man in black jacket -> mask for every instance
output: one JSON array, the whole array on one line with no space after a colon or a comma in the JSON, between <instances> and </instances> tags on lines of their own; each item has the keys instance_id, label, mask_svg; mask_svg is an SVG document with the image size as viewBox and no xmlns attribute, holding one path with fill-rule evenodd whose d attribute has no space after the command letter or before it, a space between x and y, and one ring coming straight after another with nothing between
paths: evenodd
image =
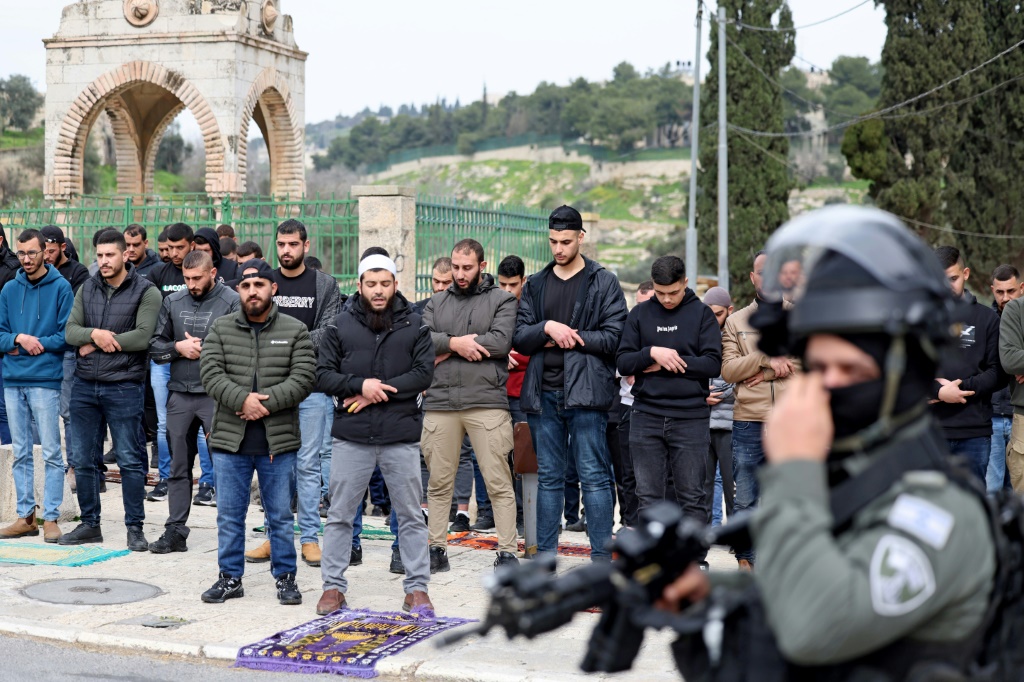
<instances>
[{"instance_id":1,"label":"man in black jacket","mask_svg":"<svg viewBox=\"0 0 1024 682\"><path fill-rule=\"evenodd\" d=\"M70 407L78 499L81 511L81 525L60 538L59 544L70 545L103 541L100 524L99 474L96 463L103 440L103 422L109 425L120 474L129 549L144 552L149 546L143 534L144 510L144 448L140 438L144 389L149 341L153 334L161 301L158 291L125 262L125 238L117 230L106 230L97 239L97 260L99 272L82 286L76 295L65 333L67 344L79 348Z\"/></svg>"},{"instance_id":2,"label":"man in black jacket","mask_svg":"<svg viewBox=\"0 0 1024 682\"><path fill-rule=\"evenodd\" d=\"M173 293L163 300L155 335L150 342L150 357L156 364L170 364L169 397L167 403L167 429L169 440L173 444L170 476L168 482L169 514L163 535L149 546L152 553L187 552L188 522L192 484L192 475L200 426L206 435L211 432L215 402L205 393L200 376L200 358L202 343L215 319L238 311L240 304L239 295L217 280L217 272L208 254L197 250L188 254L183 261L183 273L188 290ZM200 504L214 497L212 465L208 472L204 467L203 476L209 475L208 483L201 478L196 503Z\"/></svg>"},{"instance_id":3,"label":"man in black jacket","mask_svg":"<svg viewBox=\"0 0 1024 682\"><path fill-rule=\"evenodd\" d=\"M992 426L992 394L1007 382L999 360L999 316L988 307L977 302L976 298L964 289L971 272L965 265L957 248L941 245L934 251L945 271L952 290L962 303L961 328L959 347L952 350L940 365L938 376L933 385L931 395L934 413L941 425L951 453L967 458L971 470L981 482L985 482L991 446Z\"/></svg>"},{"instance_id":4,"label":"man in black jacket","mask_svg":"<svg viewBox=\"0 0 1024 682\"><path fill-rule=\"evenodd\" d=\"M165 230L168 260L152 268L147 276L157 287L165 299L174 292L187 290L182 271L182 264L186 255L194 249L194 234L192 228L184 223L174 223ZM158 461L159 482L149 494L146 499L152 502L163 501L167 499L171 460L171 456L166 427L166 408L168 397L167 385L170 379L170 366L157 364L151 361L149 378L156 405Z\"/></svg>"},{"instance_id":5,"label":"man in black jacket","mask_svg":"<svg viewBox=\"0 0 1024 682\"><path fill-rule=\"evenodd\" d=\"M152 269L161 262L156 253L148 247L147 233L145 227L137 224L131 224L123 232L126 242L128 259L141 276L147 276Z\"/></svg>"},{"instance_id":6,"label":"man in black jacket","mask_svg":"<svg viewBox=\"0 0 1024 682\"><path fill-rule=\"evenodd\" d=\"M44 239L44 256L45 262L54 266L67 279L75 295L89 277L88 269L82 264L68 257L65 235L58 226L44 226L40 231ZM76 492L77 482L74 476L74 470L71 466L73 445L70 428L70 400L74 377L76 350L65 351L63 361L63 378L61 387L60 412L64 427L65 453L71 491ZM102 458L97 464L102 467Z\"/></svg>"},{"instance_id":7,"label":"man in black jacket","mask_svg":"<svg viewBox=\"0 0 1024 682\"><path fill-rule=\"evenodd\" d=\"M221 244L216 232L211 228L201 228L195 232L194 249L208 253L213 261L213 266L217 272L217 282L228 282L238 279L238 265L236 261L225 258L221 250Z\"/></svg>"},{"instance_id":8,"label":"man in black jacket","mask_svg":"<svg viewBox=\"0 0 1024 682\"><path fill-rule=\"evenodd\" d=\"M334 398L332 472L330 483L331 504L326 523L321 563L324 591L316 610L322 616L345 606L346 574L350 559L353 515L361 503L375 467L380 466L397 517L401 557L405 572L403 609L433 609L427 593L430 571L426 528L418 506L422 491L418 461L422 416L416 397L430 386L434 365L434 350L430 333L396 287L397 268L391 258L372 254L359 264L359 292L352 306L340 313L321 339L317 371L317 389Z\"/></svg>"},{"instance_id":9,"label":"man in black jacket","mask_svg":"<svg viewBox=\"0 0 1024 682\"><path fill-rule=\"evenodd\" d=\"M4 224L0 223L0 290L14 278L21 266L16 256L9 249L3 229ZM6 408L3 392L2 370L0 370L0 444L11 444L12 440L7 419Z\"/></svg>"},{"instance_id":10,"label":"man in black jacket","mask_svg":"<svg viewBox=\"0 0 1024 682\"><path fill-rule=\"evenodd\" d=\"M685 514L704 525L710 516L710 504L704 487L710 438L709 382L719 376L721 365L721 333L713 312L689 289L683 261L675 256L663 256L654 261L651 271L655 297L637 305L629 313L617 354L617 368L621 376L635 376L632 392L634 396L630 427L630 446L640 512L665 498L668 473L672 477L675 498Z\"/></svg>"},{"instance_id":11,"label":"man in black jacket","mask_svg":"<svg viewBox=\"0 0 1024 682\"><path fill-rule=\"evenodd\" d=\"M584 236L581 215L570 206L561 206L549 216L549 243L555 260L527 280L519 304L513 346L519 353L530 356L519 402L527 416L538 460L539 489L537 515L538 551L554 553L564 505L567 458L574 457L582 486L593 559L608 559L606 544L611 538L614 502L612 470L606 440L607 413L618 398L614 359L628 310L617 277L579 252Z\"/></svg>"}]
</instances>

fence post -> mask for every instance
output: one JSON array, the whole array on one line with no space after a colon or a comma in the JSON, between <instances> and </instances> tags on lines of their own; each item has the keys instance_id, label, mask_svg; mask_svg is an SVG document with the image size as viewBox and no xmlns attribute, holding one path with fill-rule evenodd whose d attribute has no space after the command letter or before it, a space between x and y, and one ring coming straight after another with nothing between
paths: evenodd
<instances>
[{"instance_id":1,"label":"fence post","mask_svg":"<svg viewBox=\"0 0 1024 682\"><path fill-rule=\"evenodd\" d=\"M127 196L125 200L125 207L124 222L123 229L125 229L134 222L133 217L133 199L131 196Z\"/></svg>"},{"instance_id":2,"label":"fence post","mask_svg":"<svg viewBox=\"0 0 1024 682\"><path fill-rule=\"evenodd\" d=\"M593 260L597 260L597 246L599 234L599 220L600 216L598 213L584 212L581 215L583 226L586 233L581 249L584 256Z\"/></svg>"},{"instance_id":3,"label":"fence post","mask_svg":"<svg viewBox=\"0 0 1024 682\"><path fill-rule=\"evenodd\" d=\"M371 245L386 248L398 267L398 289L410 299L415 298L416 284L416 194L414 188L391 185L367 186L352 186L351 196L359 200L359 230L358 247L360 254Z\"/></svg>"}]
</instances>

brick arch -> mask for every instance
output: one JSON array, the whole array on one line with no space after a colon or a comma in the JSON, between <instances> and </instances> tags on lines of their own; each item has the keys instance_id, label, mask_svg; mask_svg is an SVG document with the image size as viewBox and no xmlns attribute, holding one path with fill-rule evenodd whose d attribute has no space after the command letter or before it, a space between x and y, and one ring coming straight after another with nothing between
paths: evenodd
<instances>
[{"instance_id":1,"label":"brick arch","mask_svg":"<svg viewBox=\"0 0 1024 682\"><path fill-rule=\"evenodd\" d=\"M182 102L180 104L167 113L154 129L143 158L145 164L142 170L145 190L146 193L155 193L155 162L159 146L167 129L186 107Z\"/></svg>"},{"instance_id":2,"label":"brick arch","mask_svg":"<svg viewBox=\"0 0 1024 682\"><path fill-rule=\"evenodd\" d=\"M113 134L117 173L117 193L124 195L138 194L144 191L140 151L138 146L139 132L132 117L128 112L122 99L116 96L106 102L105 111L110 121Z\"/></svg>"},{"instance_id":3,"label":"brick arch","mask_svg":"<svg viewBox=\"0 0 1024 682\"><path fill-rule=\"evenodd\" d=\"M54 153L53 174L48 183L47 194L67 197L82 193L84 149L89 132L99 113L107 108L110 101L118 95L140 84L147 83L156 85L168 91L193 112L202 132L206 151L206 192L212 194L219 194L225 191L224 161L225 157L224 142L212 109L195 86L180 74L152 62L132 61L98 77L79 94L62 121Z\"/></svg>"},{"instance_id":4,"label":"brick arch","mask_svg":"<svg viewBox=\"0 0 1024 682\"><path fill-rule=\"evenodd\" d=\"M293 102L286 79L275 68L267 68L262 71L251 86L242 111L238 141L238 160L240 173L247 174L247 145L249 128L258 106L265 122L265 140L270 157L271 195L299 197L305 193L304 133L298 125Z\"/></svg>"}]
</instances>

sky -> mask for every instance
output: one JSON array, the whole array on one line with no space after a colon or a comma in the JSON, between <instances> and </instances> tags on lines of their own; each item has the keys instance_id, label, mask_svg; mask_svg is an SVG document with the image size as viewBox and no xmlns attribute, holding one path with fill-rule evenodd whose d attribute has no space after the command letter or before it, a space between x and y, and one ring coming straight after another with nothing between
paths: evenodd
<instances>
[{"instance_id":1,"label":"sky","mask_svg":"<svg viewBox=\"0 0 1024 682\"><path fill-rule=\"evenodd\" d=\"M297 44L309 54L306 69L306 122L317 122L385 104L396 108L403 103L421 104L444 99L466 103L479 99L485 84L490 94L530 93L541 80L563 84L581 76L589 80L610 79L613 66L626 60L642 71L678 61L691 62L695 56L696 0L525 0L514 3L482 2L478 0L388 0L384 3L329 0L278 0L279 10L293 17ZM45 88L45 51L41 41L57 31L62 9L72 0L31 0L31 12L26 1L0 0L0 77L25 73L41 91ZM870 2L835 20L797 32L797 56L825 68L839 55L865 56L877 61L886 35L884 11ZM796 26L818 22L857 5L862 0L789 0ZM705 16L702 49L706 69L709 22ZM188 122L182 126L186 136L199 135ZM794 60L794 64L807 68L807 63ZM716 0L706 0L713 10Z\"/></svg>"}]
</instances>

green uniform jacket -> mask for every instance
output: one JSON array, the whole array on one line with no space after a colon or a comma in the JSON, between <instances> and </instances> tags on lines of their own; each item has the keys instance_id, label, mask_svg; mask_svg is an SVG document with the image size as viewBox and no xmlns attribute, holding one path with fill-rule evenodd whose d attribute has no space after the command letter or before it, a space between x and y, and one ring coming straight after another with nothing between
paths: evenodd
<instances>
[{"instance_id":1,"label":"green uniform jacket","mask_svg":"<svg viewBox=\"0 0 1024 682\"><path fill-rule=\"evenodd\" d=\"M855 516L849 529L834 538L825 463L797 461L763 467L760 475L762 501L751 526L759 559L754 573L769 624L786 659L801 665L837 664L870 653L903 638L927 642L953 642L967 637L981 625L989 601L995 569L995 548L987 513L978 499L936 471L910 471ZM894 450L913 448L921 430L938 428L932 420L925 419L904 429ZM844 465L851 474L862 470L872 458L872 453L850 457Z\"/></svg>"},{"instance_id":2,"label":"green uniform jacket","mask_svg":"<svg viewBox=\"0 0 1024 682\"><path fill-rule=\"evenodd\" d=\"M1013 380L1013 375L1024 374L1024 299L1014 299L1007 303L1000 317L999 344L999 350L1000 362L1004 371L1011 376L1009 384L1011 392L1011 401L1015 414L1024 414L1024 386Z\"/></svg>"},{"instance_id":3,"label":"green uniform jacket","mask_svg":"<svg viewBox=\"0 0 1024 682\"><path fill-rule=\"evenodd\" d=\"M271 396L262 403L270 413L264 420L271 455L297 451L301 443L298 406L312 391L315 381L316 361L309 333L303 323L288 315L280 315L277 304L272 304L267 320L257 339L243 311L221 317L215 320L204 342L200 360L200 377L207 394L215 400L217 405L210 442L211 449L232 453L237 452L244 435L246 422L236 415L253 389L254 374L258 392Z\"/></svg>"}]
</instances>

